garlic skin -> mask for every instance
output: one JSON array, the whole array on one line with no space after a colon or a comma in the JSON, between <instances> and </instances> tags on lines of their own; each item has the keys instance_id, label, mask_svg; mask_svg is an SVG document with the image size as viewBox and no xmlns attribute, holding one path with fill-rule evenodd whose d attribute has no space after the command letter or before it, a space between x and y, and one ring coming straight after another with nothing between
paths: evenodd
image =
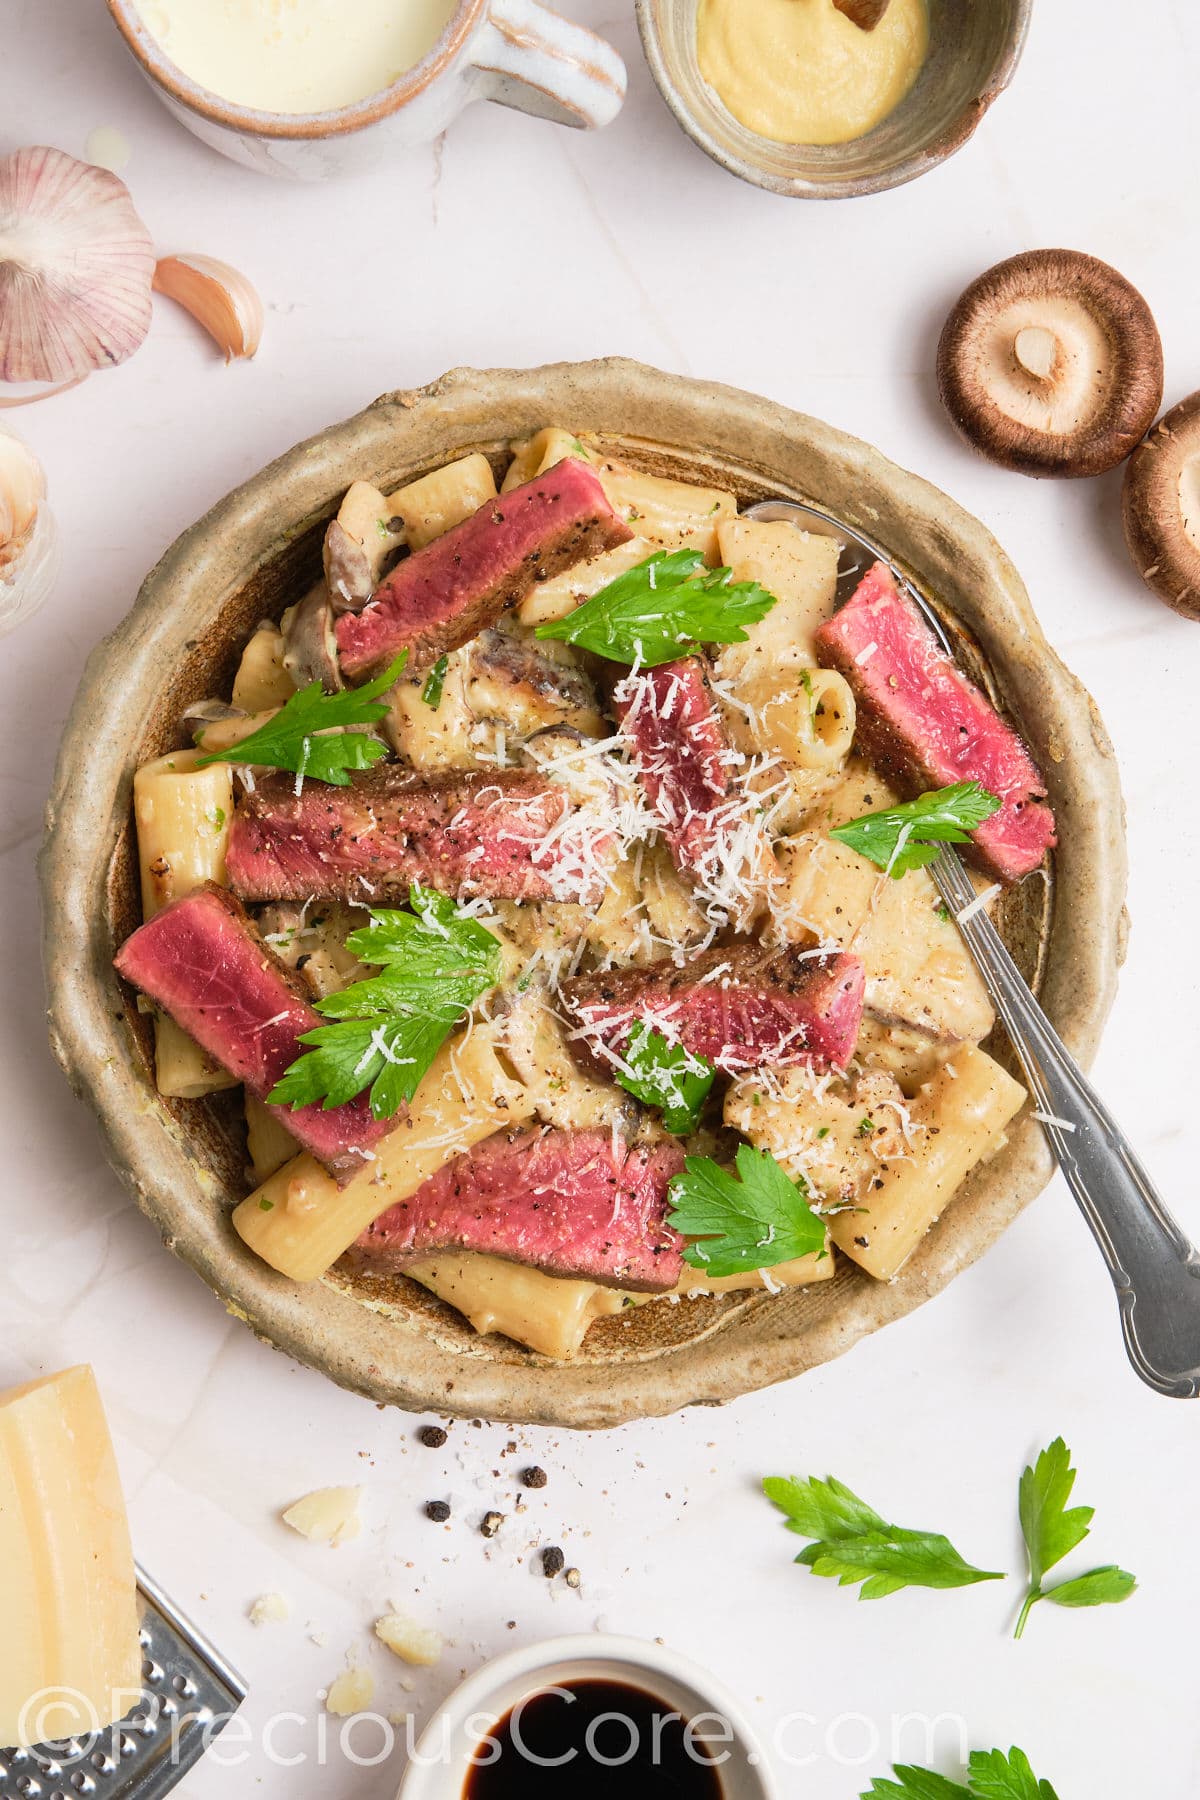
<instances>
[{"instance_id":1,"label":"garlic skin","mask_svg":"<svg viewBox=\"0 0 1200 1800\"><path fill-rule=\"evenodd\" d=\"M228 362L236 358L252 358L261 342L264 319L262 300L248 279L228 264L202 254L166 256L156 264L153 287L181 304L213 338Z\"/></svg>"},{"instance_id":2,"label":"garlic skin","mask_svg":"<svg viewBox=\"0 0 1200 1800\"><path fill-rule=\"evenodd\" d=\"M0 160L0 379L7 382L80 380L95 369L120 363L140 346L151 324L154 253L151 238L133 206L127 187L116 175L44 146L21 149Z\"/></svg>"},{"instance_id":3,"label":"garlic skin","mask_svg":"<svg viewBox=\"0 0 1200 1800\"><path fill-rule=\"evenodd\" d=\"M49 596L58 573L60 549L56 526L45 501L45 480L40 464L26 445L13 436L0 431L0 636L5 635L37 610Z\"/></svg>"}]
</instances>

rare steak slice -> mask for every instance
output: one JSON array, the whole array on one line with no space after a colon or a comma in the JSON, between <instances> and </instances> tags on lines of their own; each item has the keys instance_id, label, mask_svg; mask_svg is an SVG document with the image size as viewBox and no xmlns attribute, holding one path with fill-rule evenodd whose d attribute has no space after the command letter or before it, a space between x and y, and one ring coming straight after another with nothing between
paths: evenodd
<instances>
[{"instance_id":1,"label":"rare steak slice","mask_svg":"<svg viewBox=\"0 0 1200 1800\"><path fill-rule=\"evenodd\" d=\"M634 534L612 507L595 472L581 459L568 458L534 479L488 501L473 515L398 563L360 612L344 612L335 623L341 671L349 684L360 683L383 671L404 648L409 652L408 674L421 670L491 626L538 582L629 540Z\"/></svg>"},{"instance_id":2,"label":"rare steak slice","mask_svg":"<svg viewBox=\"0 0 1200 1800\"><path fill-rule=\"evenodd\" d=\"M710 918L720 917L744 929L761 904L770 873L770 853L758 799L745 788L738 769L745 759L728 741L702 657L692 656L627 675L612 690L612 706L657 826L677 868L692 881Z\"/></svg>"},{"instance_id":3,"label":"rare steak slice","mask_svg":"<svg viewBox=\"0 0 1200 1800\"><path fill-rule=\"evenodd\" d=\"M255 901L341 898L363 904L389 904L406 897L410 883L418 882L455 897L478 895L516 900L593 901L605 888L603 853L610 841L562 785L534 770L414 772L388 762L354 773L347 787L308 780L297 794L295 778L282 772L264 776L236 802L225 865L231 886L243 899Z\"/></svg>"},{"instance_id":4,"label":"rare steak slice","mask_svg":"<svg viewBox=\"0 0 1200 1800\"><path fill-rule=\"evenodd\" d=\"M373 1270L400 1271L411 1261L437 1251L476 1251L532 1266L558 1276L582 1278L606 1285L653 1292L672 1288L680 1278L682 1239L666 1223L668 1182L683 1168L683 1152L668 1144L627 1146L614 1132L526 1128L499 1132L445 1166L410 1197L386 1210L359 1238L352 1254Z\"/></svg>"},{"instance_id":5,"label":"rare steak slice","mask_svg":"<svg viewBox=\"0 0 1200 1800\"><path fill-rule=\"evenodd\" d=\"M589 974L564 981L560 990L564 1004L577 1023L573 1038L591 1064L612 1070L614 1058L620 1058L634 1025L643 1021L672 1041L728 1072L795 1064L844 1067L853 1053L861 1024L865 981L863 962L852 954L791 946L767 951L741 944L694 955L683 969L668 960L644 966Z\"/></svg>"},{"instance_id":6,"label":"rare steak slice","mask_svg":"<svg viewBox=\"0 0 1200 1800\"><path fill-rule=\"evenodd\" d=\"M275 956L239 903L226 889L209 884L167 906L129 936L114 961L119 973L164 1009L189 1036L263 1102L291 1063L306 1052L300 1036L327 1022L310 1005L303 982ZM338 1106L270 1107L292 1136L344 1184L371 1159L371 1147L401 1120L375 1120L365 1094Z\"/></svg>"},{"instance_id":7,"label":"rare steak slice","mask_svg":"<svg viewBox=\"0 0 1200 1800\"><path fill-rule=\"evenodd\" d=\"M815 641L821 663L840 670L853 690L857 704L857 738L867 754L908 796L974 779L1003 802L999 810L972 833L971 858L1000 880L1015 881L1040 866L1046 850L1056 844L1054 815L1045 800L1046 787L1021 738L997 713L986 696L964 676L944 652L915 605L900 592L888 566L877 562L865 575L849 601L817 630Z\"/></svg>"}]
</instances>

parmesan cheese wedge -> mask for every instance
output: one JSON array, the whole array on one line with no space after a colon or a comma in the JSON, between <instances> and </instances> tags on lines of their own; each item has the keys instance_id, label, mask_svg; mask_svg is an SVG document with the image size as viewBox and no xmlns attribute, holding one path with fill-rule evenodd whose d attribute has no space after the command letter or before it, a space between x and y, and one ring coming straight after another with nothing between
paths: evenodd
<instances>
[{"instance_id":1,"label":"parmesan cheese wedge","mask_svg":"<svg viewBox=\"0 0 1200 1800\"><path fill-rule=\"evenodd\" d=\"M361 1528L359 1510L362 1488L357 1486L339 1486L317 1490L301 1497L281 1514L284 1523L309 1540L335 1545L358 1536Z\"/></svg>"},{"instance_id":2,"label":"parmesan cheese wedge","mask_svg":"<svg viewBox=\"0 0 1200 1800\"><path fill-rule=\"evenodd\" d=\"M86 1734L116 1722L135 1704L142 1690L135 1572L126 1513L113 1449L92 1369L78 1366L0 1393L0 1744L22 1746Z\"/></svg>"}]
</instances>

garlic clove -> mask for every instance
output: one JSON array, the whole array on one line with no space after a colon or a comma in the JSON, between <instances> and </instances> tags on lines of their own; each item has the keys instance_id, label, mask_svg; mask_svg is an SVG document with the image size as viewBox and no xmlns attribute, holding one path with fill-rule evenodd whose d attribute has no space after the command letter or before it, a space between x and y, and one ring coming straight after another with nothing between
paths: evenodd
<instances>
[{"instance_id":1,"label":"garlic clove","mask_svg":"<svg viewBox=\"0 0 1200 1800\"><path fill-rule=\"evenodd\" d=\"M0 431L0 567L8 550L29 531L36 517L39 505L46 495L45 478L39 462L27 445L14 436Z\"/></svg>"},{"instance_id":2,"label":"garlic clove","mask_svg":"<svg viewBox=\"0 0 1200 1800\"><path fill-rule=\"evenodd\" d=\"M154 255L151 238L133 206L127 187L116 175L44 146L23 148L0 160L0 381L60 381L82 378L98 368L119 363L139 347L149 329Z\"/></svg>"},{"instance_id":3,"label":"garlic clove","mask_svg":"<svg viewBox=\"0 0 1200 1800\"><path fill-rule=\"evenodd\" d=\"M41 467L27 446L7 433L0 433L0 638L32 614L48 599L57 577L60 555L57 527L45 502L45 482Z\"/></svg>"},{"instance_id":4,"label":"garlic clove","mask_svg":"<svg viewBox=\"0 0 1200 1800\"><path fill-rule=\"evenodd\" d=\"M208 331L223 352L227 363L233 358L252 358L260 345L263 326L263 306L258 293L246 277L226 263L204 255L176 255L160 259L155 270L153 287L179 303Z\"/></svg>"}]
</instances>

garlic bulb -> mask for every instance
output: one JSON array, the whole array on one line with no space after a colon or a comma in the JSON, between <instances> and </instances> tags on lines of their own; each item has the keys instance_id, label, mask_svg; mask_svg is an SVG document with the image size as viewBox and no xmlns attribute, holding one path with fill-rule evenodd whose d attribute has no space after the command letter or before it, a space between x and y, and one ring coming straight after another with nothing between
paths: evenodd
<instances>
[{"instance_id":1,"label":"garlic bulb","mask_svg":"<svg viewBox=\"0 0 1200 1800\"><path fill-rule=\"evenodd\" d=\"M0 637L38 609L48 597L58 572L59 550L57 531L45 500L45 480L39 463L25 443L0 431Z\"/></svg>"},{"instance_id":2,"label":"garlic bulb","mask_svg":"<svg viewBox=\"0 0 1200 1800\"><path fill-rule=\"evenodd\" d=\"M248 280L230 265L205 255L174 255L158 261L153 287L179 303L210 333L228 362L234 358L253 357L259 347L263 326L263 309L260 297Z\"/></svg>"},{"instance_id":3,"label":"garlic bulb","mask_svg":"<svg viewBox=\"0 0 1200 1800\"><path fill-rule=\"evenodd\" d=\"M150 327L153 245L123 182L113 174L48 147L31 147L0 159L0 380L12 382L79 380L97 368L119 363L138 348Z\"/></svg>"}]
</instances>

